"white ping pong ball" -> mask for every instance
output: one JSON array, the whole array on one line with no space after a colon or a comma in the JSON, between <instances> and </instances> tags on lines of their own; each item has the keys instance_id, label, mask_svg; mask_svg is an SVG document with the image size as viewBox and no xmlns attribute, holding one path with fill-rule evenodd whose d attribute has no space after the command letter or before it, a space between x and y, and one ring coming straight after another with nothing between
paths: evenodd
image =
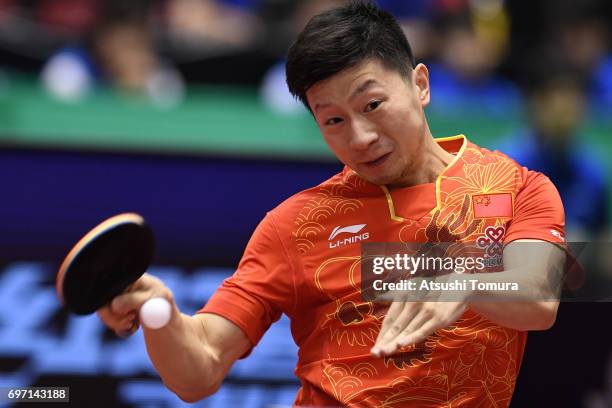
<instances>
[{"instance_id":1,"label":"white ping pong ball","mask_svg":"<svg viewBox=\"0 0 612 408\"><path fill-rule=\"evenodd\" d=\"M156 330L165 326L170 320L172 311L170 303L164 298L159 297L155 297L146 301L141 307L139 312L140 320L145 327Z\"/></svg>"}]
</instances>

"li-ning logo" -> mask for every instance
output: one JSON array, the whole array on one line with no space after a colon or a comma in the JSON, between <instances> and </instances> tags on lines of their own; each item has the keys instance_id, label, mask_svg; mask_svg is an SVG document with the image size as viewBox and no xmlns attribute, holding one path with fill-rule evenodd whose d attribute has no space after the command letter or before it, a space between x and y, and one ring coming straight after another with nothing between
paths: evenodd
<instances>
[{"instance_id":1,"label":"li-ning logo","mask_svg":"<svg viewBox=\"0 0 612 408\"><path fill-rule=\"evenodd\" d=\"M344 245L351 244L365 240L369 238L369 233L367 232L357 235L353 235L349 237L343 239L335 240L337 236L344 233L357 234L367 225L365 224L359 224L343 227L338 226L334 228L328 239L329 243L329 248L336 248Z\"/></svg>"}]
</instances>

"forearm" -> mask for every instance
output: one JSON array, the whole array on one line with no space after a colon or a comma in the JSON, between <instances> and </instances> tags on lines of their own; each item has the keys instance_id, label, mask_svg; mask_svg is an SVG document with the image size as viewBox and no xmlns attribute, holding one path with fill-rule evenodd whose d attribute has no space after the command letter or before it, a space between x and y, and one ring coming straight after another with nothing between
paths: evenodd
<instances>
[{"instance_id":1,"label":"forearm","mask_svg":"<svg viewBox=\"0 0 612 408\"><path fill-rule=\"evenodd\" d=\"M389 355L395 353L400 347L421 342L437 330L453 326L468 307L498 325L522 331L547 329L554 323L558 306L558 298L563 281L565 265L565 252L550 243L538 241L538 246L532 243L526 248L518 245L519 241L507 245L504 254L504 271L500 272L465 274L452 273L443 275L417 277L411 282L401 282L400 289L396 291L392 287L378 299L392 302L383 321L381 330L374 346L371 351L374 356Z\"/></svg>"},{"instance_id":2,"label":"forearm","mask_svg":"<svg viewBox=\"0 0 612 408\"><path fill-rule=\"evenodd\" d=\"M215 392L222 379L222 370L219 358L206 347L206 341L201 334L201 322L194 317L179 313L175 308L171 322L160 330L150 330L143 327L147 351L152 362L166 386L184 400L195 401Z\"/></svg>"},{"instance_id":3,"label":"forearm","mask_svg":"<svg viewBox=\"0 0 612 408\"><path fill-rule=\"evenodd\" d=\"M520 331L541 330L549 329L555 322L558 303L550 301L548 302L474 302L469 304L469 308L493 322L499 325Z\"/></svg>"},{"instance_id":4,"label":"forearm","mask_svg":"<svg viewBox=\"0 0 612 408\"><path fill-rule=\"evenodd\" d=\"M544 330L550 328L554 323L558 306L558 295L561 282L560 277L544 277L531 274L523 268L494 273L486 273L470 275L466 279L476 280L481 284L480 289L475 289L470 281L471 292L467 299L468 307L490 320L502 326L522 331L533 330ZM516 284L519 290L505 289L497 290L487 289L487 283L504 284Z\"/></svg>"}]
</instances>

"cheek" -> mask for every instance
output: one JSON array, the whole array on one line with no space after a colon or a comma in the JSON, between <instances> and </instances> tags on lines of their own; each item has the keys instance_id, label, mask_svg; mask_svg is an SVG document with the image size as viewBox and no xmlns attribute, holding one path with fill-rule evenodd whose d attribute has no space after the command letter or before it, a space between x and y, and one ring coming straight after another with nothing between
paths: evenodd
<instances>
[{"instance_id":1,"label":"cheek","mask_svg":"<svg viewBox=\"0 0 612 408\"><path fill-rule=\"evenodd\" d=\"M423 147L424 138L418 122L416 122L405 120L395 129L402 129L399 133L395 133L394 141L399 152L399 159L404 165L415 162L418 158Z\"/></svg>"},{"instance_id":2,"label":"cheek","mask_svg":"<svg viewBox=\"0 0 612 408\"><path fill-rule=\"evenodd\" d=\"M414 106L414 104L406 103L388 112L385 116L383 122L388 130L394 130L395 133L399 132L404 135L416 131L417 129L421 129L424 122L424 117L423 113L418 106Z\"/></svg>"},{"instance_id":3,"label":"cheek","mask_svg":"<svg viewBox=\"0 0 612 408\"><path fill-rule=\"evenodd\" d=\"M385 134L390 135L394 142L403 150L412 150L418 141L418 131L419 127L418 123L414 117L411 117L412 114L408 114L404 113L403 117L399 115L395 118L386 122L384 130Z\"/></svg>"},{"instance_id":4,"label":"cheek","mask_svg":"<svg viewBox=\"0 0 612 408\"><path fill-rule=\"evenodd\" d=\"M325 141L330 149L342 162L346 162L347 154L347 149L339 136L323 135Z\"/></svg>"}]
</instances>

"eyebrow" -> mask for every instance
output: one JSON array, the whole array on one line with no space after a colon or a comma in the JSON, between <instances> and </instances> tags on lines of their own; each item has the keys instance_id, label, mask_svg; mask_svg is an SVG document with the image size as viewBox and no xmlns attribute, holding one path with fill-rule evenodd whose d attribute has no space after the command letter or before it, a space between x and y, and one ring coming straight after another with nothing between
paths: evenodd
<instances>
[{"instance_id":1,"label":"eyebrow","mask_svg":"<svg viewBox=\"0 0 612 408\"><path fill-rule=\"evenodd\" d=\"M379 84L373 79L369 79L362 84L358 87L354 91L349 98L349 100L353 100L354 99L359 95L365 92L370 88L374 86Z\"/></svg>"},{"instance_id":2,"label":"eyebrow","mask_svg":"<svg viewBox=\"0 0 612 408\"><path fill-rule=\"evenodd\" d=\"M349 98L349 101L353 100L358 96L366 91L373 86L378 85L378 83L373 79L369 79L362 84L353 91ZM332 104L325 102L327 103L321 103L316 104L314 108L314 112L318 112L317 111L322 108L326 108Z\"/></svg>"},{"instance_id":3,"label":"eyebrow","mask_svg":"<svg viewBox=\"0 0 612 408\"><path fill-rule=\"evenodd\" d=\"M324 108L325 108L331 105L330 103L316 103L313 112L315 112L316 113L319 109Z\"/></svg>"}]
</instances>

